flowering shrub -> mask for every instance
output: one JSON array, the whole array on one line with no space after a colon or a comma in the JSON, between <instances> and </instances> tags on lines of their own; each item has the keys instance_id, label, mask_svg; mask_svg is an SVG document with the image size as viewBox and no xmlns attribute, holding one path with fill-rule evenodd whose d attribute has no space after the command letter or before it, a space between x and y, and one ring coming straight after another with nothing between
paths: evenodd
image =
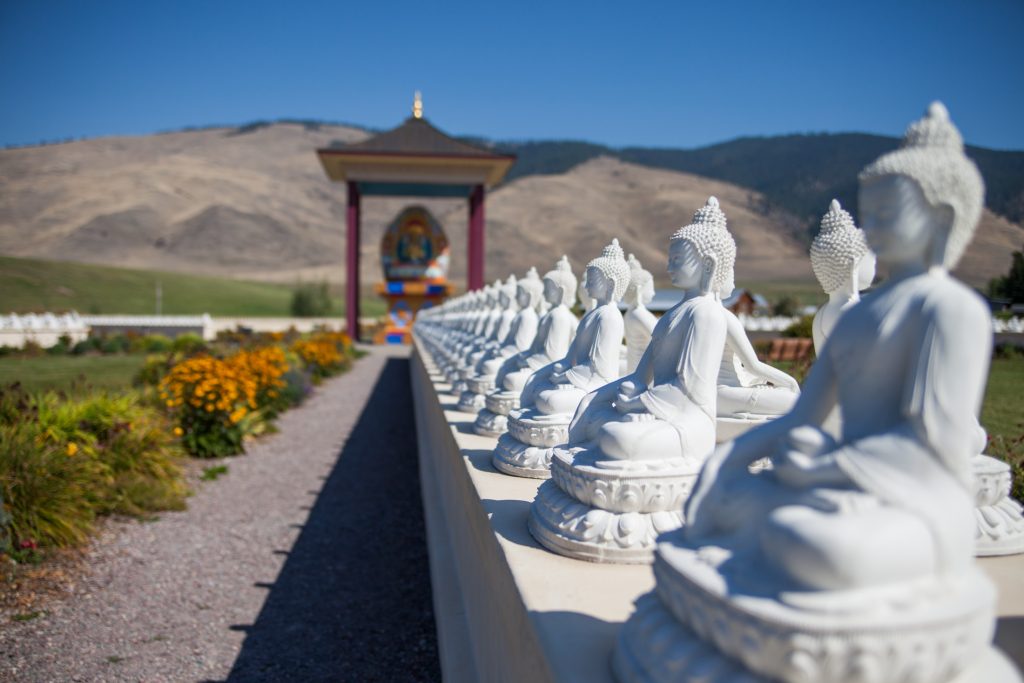
<instances>
[{"instance_id":1,"label":"flowering shrub","mask_svg":"<svg viewBox=\"0 0 1024 683\"><path fill-rule=\"evenodd\" d=\"M286 384L284 377L289 368L284 351L276 346L266 346L250 350L244 350L231 357L228 362L234 364L243 375L247 375L256 382L255 400L258 407L263 408L269 417L288 407L287 399L282 399L282 392Z\"/></svg>"},{"instance_id":2,"label":"flowering shrub","mask_svg":"<svg viewBox=\"0 0 1024 683\"><path fill-rule=\"evenodd\" d=\"M257 398L258 383L241 364L208 356L199 356L177 363L159 383L160 397L179 425L176 431L189 453L203 457L217 457L242 452L242 440L247 433L253 433L259 421Z\"/></svg>"},{"instance_id":3,"label":"flowering shrub","mask_svg":"<svg viewBox=\"0 0 1024 683\"><path fill-rule=\"evenodd\" d=\"M316 381L343 371L349 367L352 348L351 338L344 333L322 331L316 333L308 339L300 340L293 343L292 349L302 360L306 367L312 374Z\"/></svg>"}]
</instances>

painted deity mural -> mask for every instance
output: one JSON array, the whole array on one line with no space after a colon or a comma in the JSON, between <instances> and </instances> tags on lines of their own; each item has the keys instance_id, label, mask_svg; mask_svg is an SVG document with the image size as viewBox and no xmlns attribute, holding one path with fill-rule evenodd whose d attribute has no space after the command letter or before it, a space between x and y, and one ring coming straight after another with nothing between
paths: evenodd
<instances>
[{"instance_id":1,"label":"painted deity mural","mask_svg":"<svg viewBox=\"0 0 1024 683\"><path fill-rule=\"evenodd\" d=\"M378 293L388 301L388 313L384 325L374 338L377 343L410 343L410 334L416 314L445 300L452 289L447 280L450 258L449 242L440 224L433 215L422 206L411 206L402 210L386 229L381 242L381 262L385 281L378 286Z\"/></svg>"}]
</instances>

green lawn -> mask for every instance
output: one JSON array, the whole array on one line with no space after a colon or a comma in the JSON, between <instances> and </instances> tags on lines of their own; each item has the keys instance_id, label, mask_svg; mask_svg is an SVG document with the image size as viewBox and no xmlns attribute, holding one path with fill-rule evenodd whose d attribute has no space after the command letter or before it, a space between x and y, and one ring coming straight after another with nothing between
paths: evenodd
<instances>
[{"instance_id":1,"label":"green lawn","mask_svg":"<svg viewBox=\"0 0 1024 683\"><path fill-rule=\"evenodd\" d=\"M0 387L19 381L28 391L51 389L68 390L83 377L86 384L95 388L116 389L131 387L132 378L144 362L145 354L90 356L44 356L33 358L0 358Z\"/></svg>"},{"instance_id":2,"label":"green lawn","mask_svg":"<svg viewBox=\"0 0 1024 683\"><path fill-rule=\"evenodd\" d=\"M153 314L155 310L155 294L158 281L162 289L162 313L167 314L210 314L214 316L289 316L292 286L165 272L154 272L66 262L58 262L0 256L0 314L76 310L81 314ZM378 296L363 298L361 315L377 317L384 314L384 303ZM333 315L344 316L344 307L341 287L332 287Z\"/></svg>"},{"instance_id":3,"label":"green lawn","mask_svg":"<svg viewBox=\"0 0 1024 683\"><path fill-rule=\"evenodd\" d=\"M1024 358L1017 357L1006 359L993 359L982 413L981 422L992 437L1000 435L1006 438L1016 438L1024 434Z\"/></svg>"},{"instance_id":4,"label":"green lawn","mask_svg":"<svg viewBox=\"0 0 1024 683\"><path fill-rule=\"evenodd\" d=\"M1013 439L1024 435L1024 356L1005 359L993 359L990 370L980 421L990 436L1002 436L1008 439ZM793 375L802 382L801 378L791 362L778 361L771 364Z\"/></svg>"}]
</instances>

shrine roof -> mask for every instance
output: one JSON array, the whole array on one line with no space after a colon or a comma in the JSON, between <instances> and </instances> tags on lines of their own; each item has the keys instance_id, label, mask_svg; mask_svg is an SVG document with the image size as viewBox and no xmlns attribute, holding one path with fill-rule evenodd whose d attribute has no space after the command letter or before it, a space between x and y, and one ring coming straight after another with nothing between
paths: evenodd
<instances>
[{"instance_id":1,"label":"shrine roof","mask_svg":"<svg viewBox=\"0 0 1024 683\"><path fill-rule=\"evenodd\" d=\"M410 117L397 127L374 136L366 140L337 148L337 152L399 154L417 154L447 156L459 156L505 158L510 156L497 154L487 149L460 141L444 133L422 118Z\"/></svg>"},{"instance_id":2,"label":"shrine roof","mask_svg":"<svg viewBox=\"0 0 1024 683\"><path fill-rule=\"evenodd\" d=\"M453 195L465 195L476 184L492 186L500 182L516 159L515 155L497 154L490 150L457 140L439 130L425 119L413 116L407 119L399 126L357 143L316 150L328 177L336 181L355 181L363 186L364 194L403 194L411 191L417 194L438 195L441 186L449 186Z\"/></svg>"}]
</instances>

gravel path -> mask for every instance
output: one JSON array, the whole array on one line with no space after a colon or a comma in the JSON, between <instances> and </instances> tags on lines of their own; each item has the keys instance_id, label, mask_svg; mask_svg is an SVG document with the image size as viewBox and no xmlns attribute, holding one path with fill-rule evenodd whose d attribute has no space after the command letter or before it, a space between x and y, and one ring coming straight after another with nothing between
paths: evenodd
<instances>
[{"instance_id":1,"label":"gravel path","mask_svg":"<svg viewBox=\"0 0 1024 683\"><path fill-rule=\"evenodd\" d=\"M184 513L164 513L156 523L119 522L93 546L90 572L66 599L50 604L47 614L31 621L5 624L0 631L0 679L27 681L247 681L252 680L423 681L440 680L417 469L415 434L406 350L377 347L347 374L324 384L306 404L281 416L279 433L256 441L246 456L228 459L229 473L199 487Z\"/></svg>"}]
</instances>

